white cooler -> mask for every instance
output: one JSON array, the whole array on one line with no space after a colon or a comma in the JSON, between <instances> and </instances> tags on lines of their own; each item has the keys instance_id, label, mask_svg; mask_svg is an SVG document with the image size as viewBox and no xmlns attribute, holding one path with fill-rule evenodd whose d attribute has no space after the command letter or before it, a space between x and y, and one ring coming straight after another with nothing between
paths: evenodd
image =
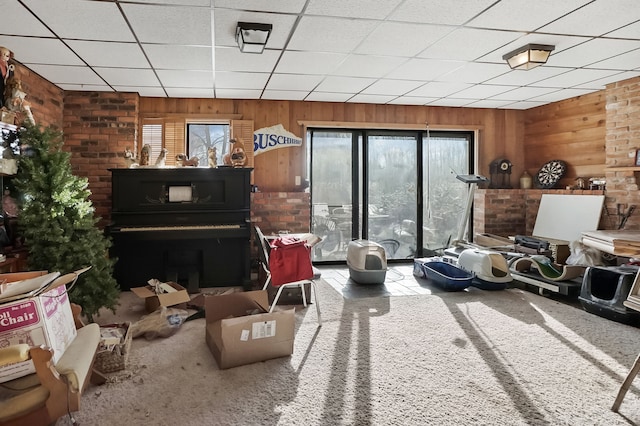
<instances>
[{"instance_id":1,"label":"white cooler","mask_svg":"<svg viewBox=\"0 0 640 426\"><path fill-rule=\"evenodd\" d=\"M379 244L371 241L359 239L349 242L347 250L347 263L351 279L356 282L362 284L381 284L385 281L387 265L387 261L384 248Z\"/></svg>"}]
</instances>

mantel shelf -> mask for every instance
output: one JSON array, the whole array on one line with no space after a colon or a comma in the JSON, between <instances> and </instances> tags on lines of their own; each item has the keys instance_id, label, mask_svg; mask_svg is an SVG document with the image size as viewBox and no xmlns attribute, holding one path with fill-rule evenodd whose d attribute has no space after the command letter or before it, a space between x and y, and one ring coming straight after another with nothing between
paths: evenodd
<instances>
[{"instance_id":1,"label":"mantel shelf","mask_svg":"<svg viewBox=\"0 0 640 426\"><path fill-rule=\"evenodd\" d=\"M620 166L616 167L606 167L605 170L610 171L640 171L640 166Z\"/></svg>"}]
</instances>

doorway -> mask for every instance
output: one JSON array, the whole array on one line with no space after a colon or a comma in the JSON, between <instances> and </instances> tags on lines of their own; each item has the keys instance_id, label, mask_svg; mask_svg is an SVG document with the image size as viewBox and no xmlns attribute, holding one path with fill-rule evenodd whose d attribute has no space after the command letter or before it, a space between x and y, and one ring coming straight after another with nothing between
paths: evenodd
<instances>
[{"instance_id":1,"label":"doorway","mask_svg":"<svg viewBox=\"0 0 640 426\"><path fill-rule=\"evenodd\" d=\"M322 238L322 242L314 247L313 262L345 262L349 241L361 238L377 242L384 247L389 261L411 261L415 258L430 255L447 246L451 238L456 235L466 202L467 187L455 178L456 174L473 173L474 132L320 129L309 129L307 134L308 164L312 208L311 231Z\"/></svg>"}]
</instances>

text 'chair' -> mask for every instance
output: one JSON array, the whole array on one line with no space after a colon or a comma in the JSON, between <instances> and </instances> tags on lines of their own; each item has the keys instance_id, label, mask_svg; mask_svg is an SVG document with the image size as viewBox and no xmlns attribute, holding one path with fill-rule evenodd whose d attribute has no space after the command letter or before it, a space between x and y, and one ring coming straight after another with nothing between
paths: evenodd
<instances>
[{"instance_id":1,"label":"text 'chair'","mask_svg":"<svg viewBox=\"0 0 640 426\"><path fill-rule=\"evenodd\" d=\"M272 313L282 293L285 288L301 288L303 304L307 308L307 297L305 289L305 285L309 283L311 291L310 298L316 306L319 327L321 324L321 316L319 304L317 296L317 290L315 280L320 279L320 272L315 268L311 264L310 254L307 247L306 254L303 258L298 257L292 258L291 262L304 262L304 264L296 265L305 268L310 267L312 276L306 279L302 279L289 282L273 282L272 277L270 258L271 246L266 238L258 226L254 226L256 241L258 248L260 263L266 275L266 279L262 290L266 290L270 285L277 289L277 291L270 308ZM290 261L285 258L285 262Z\"/></svg>"}]
</instances>

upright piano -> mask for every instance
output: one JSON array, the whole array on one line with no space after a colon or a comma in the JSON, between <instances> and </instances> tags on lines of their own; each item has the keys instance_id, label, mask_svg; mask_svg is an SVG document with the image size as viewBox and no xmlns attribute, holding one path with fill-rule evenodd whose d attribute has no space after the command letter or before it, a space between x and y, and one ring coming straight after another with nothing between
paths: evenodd
<instances>
[{"instance_id":1,"label":"upright piano","mask_svg":"<svg viewBox=\"0 0 640 426\"><path fill-rule=\"evenodd\" d=\"M172 281L182 284L192 293L198 292L200 287L241 286L250 289L250 175L252 168L151 168L141 167L124 169L112 169L112 221L106 230L112 241L110 256L117 259L114 268L114 276L122 290L145 285L153 277L163 282Z\"/></svg>"}]
</instances>

